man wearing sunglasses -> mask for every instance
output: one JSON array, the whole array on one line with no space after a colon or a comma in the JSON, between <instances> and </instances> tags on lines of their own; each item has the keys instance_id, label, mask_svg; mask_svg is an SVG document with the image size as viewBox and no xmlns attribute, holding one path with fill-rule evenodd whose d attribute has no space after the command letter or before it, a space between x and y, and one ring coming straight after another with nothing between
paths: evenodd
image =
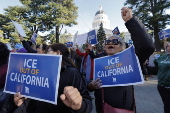
<instances>
[{"instance_id":1,"label":"man wearing sunglasses","mask_svg":"<svg viewBox=\"0 0 170 113\"><path fill-rule=\"evenodd\" d=\"M125 25L131 34L131 38L135 47L135 52L139 59L140 65L142 65L146 60L154 51L154 46L152 40L152 39L145 28L145 27L137 18L132 16L132 12L131 9L124 7L121 9L122 18L125 22ZM128 110L135 111L133 108L135 102L134 101L134 93L133 86L120 86L118 87L104 87L104 94L105 102L109 104L111 106L115 108L119 108ZM110 36L106 41L105 39L104 48L105 52L101 53L100 55L96 56L95 57L111 56L122 51L126 48L125 44L120 36L116 35L112 35L114 36ZM94 96L95 94L95 99L96 109L97 113L101 113L102 111L102 91L100 86L102 85L101 82L101 81L98 77L98 79L91 81L87 86L90 91L95 91ZM93 51L90 51L90 53L91 59L94 54ZM92 50L93 49L89 46L90 49Z\"/></svg>"}]
</instances>

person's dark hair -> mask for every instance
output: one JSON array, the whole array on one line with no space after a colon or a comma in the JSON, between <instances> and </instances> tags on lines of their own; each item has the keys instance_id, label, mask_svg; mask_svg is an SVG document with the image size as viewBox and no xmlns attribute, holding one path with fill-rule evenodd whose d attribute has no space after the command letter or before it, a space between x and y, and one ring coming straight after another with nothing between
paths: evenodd
<instances>
[{"instance_id":1,"label":"person's dark hair","mask_svg":"<svg viewBox=\"0 0 170 113\"><path fill-rule=\"evenodd\" d=\"M8 61L10 51L8 49L7 45L1 42L0 43L0 66L1 66L7 63Z\"/></svg>"},{"instance_id":2,"label":"person's dark hair","mask_svg":"<svg viewBox=\"0 0 170 113\"><path fill-rule=\"evenodd\" d=\"M100 48L97 52L97 53L101 53L102 51Z\"/></svg>"},{"instance_id":3,"label":"person's dark hair","mask_svg":"<svg viewBox=\"0 0 170 113\"><path fill-rule=\"evenodd\" d=\"M36 45L36 49L39 48L40 45Z\"/></svg>"},{"instance_id":4,"label":"person's dark hair","mask_svg":"<svg viewBox=\"0 0 170 113\"><path fill-rule=\"evenodd\" d=\"M128 43L125 43L126 48L130 47L129 46Z\"/></svg>"},{"instance_id":5,"label":"person's dark hair","mask_svg":"<svg viewBox=\"0 0 170 113\"><path fill-rule=\"evenodd\" d=\"M63 65L74 67L76 67L74 63L73 63L71 59L69 59L69 55L70 53L68 49L65 44L57 43L55 44L49 45L48 48L50 48L55 52L57 52L59 50L61 52L62 56L62 61Z\"/></svg>"},{"instance_id":6,"label":"person's dark hair","mask_svg":"<svg viewBox=\"0 0 170 113\"><path fill-rule=\"evenodd\" d=\"M42 44L42 50L46 50L44 51L47 52L47 45L46 44Z\"/></svg>"}]
</instances>

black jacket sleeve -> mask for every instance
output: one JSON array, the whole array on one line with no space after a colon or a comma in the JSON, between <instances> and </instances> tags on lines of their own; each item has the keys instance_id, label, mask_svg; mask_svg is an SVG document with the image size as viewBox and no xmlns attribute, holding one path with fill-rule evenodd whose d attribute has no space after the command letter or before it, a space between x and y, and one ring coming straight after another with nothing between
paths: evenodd
<instances>
[{"instance_id":1,"label":"black jacket sleeve","mask_svg":"<svg viewBox=\"0 0 170 113\"><path fill-rule=\"evenodd\" d=\"M93 51L90 51L89 54L92 59L98 58L99 57L95 55Z\"/></svg>"},{"instance_id":2,"label":"black jacket sleeve","mask_svg":"<svg viewBox=\"0 0 170 113\"><path fill-rule=\"evenodd\" d=\"M107 53L105 52L103 52L99 54L95 55L93 51L90 51L89 54L92 59L99 58L100 57L107 56Z\"/></svg>"},{"instance_id":3,"label":"black jacket sleeve","mask_svg":"<svg viewBox=\"0 0 170 113\"><path fill-rule=\"evenodd\" d=\"M6 100L3 106L2 105L2 110L1 108L0 113L13 113L18 107L14 104L13 99L14 99L14 95L10 95Z\"/></svg>"},{"instance_id":4,"label":"black jacket sleeve","mask_svg":"<svg viewBox=\"0 0 170 113\"><path fill-rule=\"evenodd\" d=\"M22 43L22 44L24 47L28 52L29 53L37 53L37 51L32 48L27 41L23 40Z\"/></svg>"},{"instance_id":5,"label":"black jacket sleeve","mask_svg":"<svg viewBox=\"0 0 170 113\"><path fill-rule=\"evenodd\" d=\"M85 85L83 81L83 79L77 70L78 69L73 68L72 71L71 70L69 77L70 75L69 79L70 77L69 81L69 85L71 85L79 90L80 93L83 99L81 108L77 111L72 110L73 113L90 113L92 109L92 101L90 95L89 97L89 93L88 90L87 90Z\"/></svg>"},{"instance_id":6,"label":"black jacket sleeve","mask_svg":"<svg viewBox=\"0 0 170 113\"><path fill-rule=\"evenodd\" d=\"M134 44L135 50L135 52L139 59L140 64L142 65L149 57L154 51L155 47L154 49L154 45L150 36L147 31L145 27L138 19L139 18L134 17L132 18L125 23L126 26L128 30L131 34L131 38Z\"/></svg>"}]
</instances>

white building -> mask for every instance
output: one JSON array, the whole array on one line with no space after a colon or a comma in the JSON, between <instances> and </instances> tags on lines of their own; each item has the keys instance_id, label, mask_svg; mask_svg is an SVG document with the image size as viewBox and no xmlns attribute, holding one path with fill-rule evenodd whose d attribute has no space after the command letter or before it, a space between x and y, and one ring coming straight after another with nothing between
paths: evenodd
<instances>
[{"instance_id":1,"label":"white building","mask_svg":"<svg viewBox=\"0 0 170 113\"><path fill-rule=\"evenodd\" d=\"M100 6L99 9L95 14L94 21L93 19L92 26L92 31L94 28L96 32L96 36L99 28L100 28L100 24L102 23L103 24L103 28L105 32L106 36L106 38L107 38L112 35L113 35L112 30L114 29L111 29L110 23L110 19L109 21L108 17L106 13L102 8L102 6ZM128 43L129 43L129 40L131 40L130 33L129 32L125 32L124 35L125 36L124 41ZM85 43L85 41L84 40L87 40L85 39L83 40L84 37L86 37L84 38L88 37L86 36L83 35L85 34L81 34L78 36L82 35L84 36L83 37L80 37L81 40L78 40L83 42L81 43ZM86 35L88 34L86 33L85 33Z\"/></svg>"},{"instance_id":2,"label":"white building","mask_svg":"<svg viewBox=\"0 0 170 113\"><path fill-rule=\"evenodd\" d=\"M96 35L101 23L103 23L103 27L106 35L106 38L114 34L112 32L113 29L111 29L110 22L110 20L109 20L107 15L105 11L103 9L102 11L102 6L100 6L98 11L97 11L95 15L94 20L92 23L92 29L95 29L96 31ZM125 32L124 35L125 36L124 41L128 43L129 43L130 39L131 41L130 33L129 32Z\"/></svg>"},{"instance_id":3,"label":"white building","mask_svg":"<svg viewBox=\"0 0 170 113\"><path fill-rule=\"evenodd\" d=\"M129 32L124 32L124 41L127 43L132 43L131 36Z\"/></svg>"},{"instance_id":4,"label":"white building","mask_svg":"<svg viewBox=\"0 0 170 113\"><path fill-rule=\"evenodd\" d=\"M98 29L99 28L101 23L103 23L103 28L110 29L110 21L108 20L108 16L107 16L105 11L101 9L103 8L102 7L101 5L98 11L97 11L95 15L94 20L92 23L92 28L94 29Z\"/></svg>"},{"instance_id":5,"label":"white building","mask_svg":"<svg viewBox=\"0 0 170 113\"><path fill-rule=\"evenodd\" d=\"M107 37L111 36L113 34L112 31L111 27L110 26L110 20L109 20L107 15L105 11L103 9L102 11L102 6L100 6L98 11L97 11L95 15L94 20L92 23L92 29L95 29L96 31L96 35L101 23L103 24L103 28L105 32L106 36Z\"/></svg>"}]
</instances>

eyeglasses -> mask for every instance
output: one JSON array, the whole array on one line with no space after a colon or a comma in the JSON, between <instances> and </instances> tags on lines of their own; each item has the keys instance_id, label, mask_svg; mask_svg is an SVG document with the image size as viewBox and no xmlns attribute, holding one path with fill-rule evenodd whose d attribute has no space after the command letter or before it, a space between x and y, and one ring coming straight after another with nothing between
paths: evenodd
<instances>
[{"instance_id":1,"label":"eyeglasses","mask_svg":"<svg viewBox=\"0 0 170 113\"><path fill-rule=\"evenodd\" d=\"M117 45L121 42L117 39L113 39L111 40L107 40L105 41L105 45ZM112 42L112 43L111 44L111 42Z\"/></svg>"}]
</instances>

